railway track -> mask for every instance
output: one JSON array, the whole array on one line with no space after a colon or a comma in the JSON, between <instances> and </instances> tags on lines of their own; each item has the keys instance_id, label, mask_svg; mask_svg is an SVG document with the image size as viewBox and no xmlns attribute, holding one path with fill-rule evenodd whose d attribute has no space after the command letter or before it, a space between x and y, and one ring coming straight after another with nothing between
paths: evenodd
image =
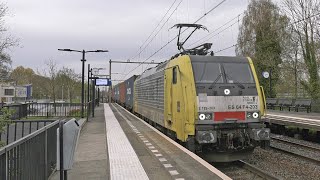
<instances>
[{"instance_id":1,"label":"railway track","mask_svg":"<svg viewBox=\"0 0 320 180\"><path fill-rule=\"evenodd\" d=\"M228 164L221 167L219 169L233 179L239 179L237 180L244 179L252 179L256 180L259 179L276 180L281 179L269 173L258 168L253 165L241 160L235 162L229 163Z\"/></svg>"},{"instance_id":2,"label":"railway track","mask_svg":"<svg viewBox=\"0 0 320 180\"><path fill-rule=\"evenodd\" d=\"M316 157L320 155L320 148L305 144L284 139L277 137L271 137L272 141L270 145L271 148L284 153L299 157L300 158L316 163L318 165L320 165L320 159L316 159L312 157Z\"/></svg>"}]
</instances>

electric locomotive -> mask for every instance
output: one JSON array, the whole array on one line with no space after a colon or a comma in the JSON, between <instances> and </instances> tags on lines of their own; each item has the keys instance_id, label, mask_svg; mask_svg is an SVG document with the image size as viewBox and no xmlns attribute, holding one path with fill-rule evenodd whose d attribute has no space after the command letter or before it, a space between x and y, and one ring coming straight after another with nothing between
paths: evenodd
<instances>
[{"instance_id":1,"label":"electric locomotive","mask_svg":"<svg viewBox=\"0 0 320 180\"><path fill-rule=\"evenodd\" d=\"M198 154L208 161L213 161L226 162L241 159L248 155L253 151L255 147L260 145L264 146L269 143L269 138L270 130L266 128L261 121L261 117L264 116L266 107L263 89L259 84L257 76L252 60L247 57L238 57L216 56L208 52L212 44L208 43L204 44L192 49L186 50L181 46L186 42L180 42L178 37L178 47L184 51L153 68L148 69L135 80L134 85L134 92L133 111L154 126L172 138L182 143L190 150ZM180 38L181 27L193 27L197 29L204 27L196 24L178 24Z\"/></svg>"}]
</instances>

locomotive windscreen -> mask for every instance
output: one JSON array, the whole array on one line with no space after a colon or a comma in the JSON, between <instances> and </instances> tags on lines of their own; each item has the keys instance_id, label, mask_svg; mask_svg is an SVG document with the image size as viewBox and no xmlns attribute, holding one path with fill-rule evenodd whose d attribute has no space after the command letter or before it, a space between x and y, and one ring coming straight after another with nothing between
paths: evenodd
<instances>
[{"instance_id":1,"label":"locomotive windscreen","mask_svg":"<svg viewBox=\"0 0 320 180\"><path fill-rule=\"evenodd\" d=\"M226 75L226 79L227 83L236 83L234 82L243 83L254 83L254 81L251 70L249 66L249 64L241 63L223 63L224 70Z\"/></svg>"},{"instance_id":2,"label":"locomotive windscreen","mask_svg":"<svg viewBox=\"0 0 320 180\"><path fill-rule=\"evenodd\" d=\"M191 65L193 65L193 68L195 80L197 82L204 82L204 83L216 81L218 83L222 83L223 81L223 79L221 75L222 71L221 70L221 65L220 67L219 63L203 62L195 62Z\"/></svg>"},{"instance_id":3,"label":"locomotive windscreen","mask_svg":"<svg viewBox=\"0 0 320 180\"><path fill-rule=\"evenodd\" d=\"M236 57L216 57L209 56L200 58L196 57L191 57L192 62L192 66L195 80L196 83L212 83L216 84L221 83L244 83L248 84L255 83L248 61L242 58Z\"/></svg>"}]
</instances>

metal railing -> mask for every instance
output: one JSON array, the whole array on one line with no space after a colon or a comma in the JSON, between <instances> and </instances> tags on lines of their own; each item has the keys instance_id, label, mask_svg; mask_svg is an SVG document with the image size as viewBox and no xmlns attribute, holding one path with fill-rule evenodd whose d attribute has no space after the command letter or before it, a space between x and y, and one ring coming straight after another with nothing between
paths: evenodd
<instances>
[{"instance_id":1,"label":"metal railing","mask_svg":"<svg viewBox=\"0 0 320 180\"><path fill-rule=\"evenodd\" d=\"M0 108L5 107L12 109L15 111L11 117L12 120L25 118L30 117L48 117L46 118L53 117L81 117L81 103L43 103L31 102L33 103L21 104L14 104L6 105L0 104ZM87 116L86 112L91 112L93 107L92 106L92 101L93 103L92 99L91 101L84 104L84 116ZM99 100L98 98L94 100L96 106L100 105L99 104ZM91 111L87 111L90 107Z\"/></svg>"},{"instance_id":2,"label":"metal railing","mask_svg":"<svg viewBox=\"0 0 320 180\"><path fill-rule=\"evenodd\" d=\"M57 149L56 145L57 139L56 129L58 128L59 122L58 120L46 126L0 149L0 179L9 180L14 179L25 179L40 180L47 179L54 170L56 166L56 153Z\"/></svg>"},{"instance_id":3,"label":"metal railing","mask_svg":"<svg viewBox=\"0 0 320 180\"><path fill-rule=\"evenodd\" d=\"M9 109L9 110L13 110L13 114L11 115L10 119L14 120L16 119L20 119L27 116L27 114L28 110L27 112L28 105L26 104L2 104L1 102L0 106L1 108L5 107Z\"/></svg>"},{"instance_id":4,"label":"metal railing","mask_svg":"<svg viewBox=\"0 0 320 180\"><path fill-rule=\"evenodd\" d=\"M7 121L8 124L6 126L3 130L5 131L1 132L0 133L0 141L5 143L6 145L15 141L43 127L55 121L56 120L13 120L11 121Z\"/></svg>"},{"instance_id":5,"label":"metal railing","mask_svg":"<svg viewBox=\"0 0 320 180\"><path fill-rule=\"evenodd\" d=\"M29 103L27 108L28 112L27 113L28 117L80 117L81 115L81 103Z\"/></svg>"}]
</instances>

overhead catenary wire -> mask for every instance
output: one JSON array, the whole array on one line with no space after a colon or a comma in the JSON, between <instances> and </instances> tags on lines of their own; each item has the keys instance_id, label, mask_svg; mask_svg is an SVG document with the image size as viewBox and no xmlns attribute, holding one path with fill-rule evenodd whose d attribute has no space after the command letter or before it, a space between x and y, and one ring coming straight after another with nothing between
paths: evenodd
<instances>
[{"instance_id":1,"label":"overhead catenary wire","mask_svg":"<svg viewBox=\"0 0 320 180\"><path fill-rule=\"evenodd\" d=\"M140 48L140 52L137 54L139 54L145 50L154 39L159 33L170 19L174 13L175 12L176 12L178 8L181 4L183 0L180 0L180 1L176 7L172 12L165 22L163 24L159 30L157 32L148 43L142 50ZM139 64L135 69L134 67L134 70L136 69L143 64ZM128 74L124 75L125 78L129 73L131 73L133 71L132 69ZM137 57L132 58L134 59Z\"/></svg>"},{"instance_id":2,"label":"overhead catenary wire","mask_svg":"<svg viewBox=\"0 0 320 180\"><path fill-rule=\"evenodd\" d=\"M141 49L150 38L159 26L161 23L165 18L176 2L178 0L174 0L174 1L166 12L157 25L150 34L147 38L142 44L137 52L136 54L135 52L136 55L128 59L132 60L139 56L139 54L140 54L144 51L145 47L142 51ZM150 42L145 46L147 47ZM181 3L182 0L179 2Z\"/></svg>"},{"instance_id":3,"label":"overhead catenary wire","mask_svg":"<svg viewBox=\"0 0 320 180\"><path fill-rule=\"evenodd\" d=\"M201 41L202 42L198 44L200 44L218 35L219 34L220 34L230 28L237 23L238 23L239 19L239 18L243 13L244 15L244 12L239 14L238 15L222 25L214 30L210 32L210 33L203 37L190 44L188 47L189 47ZM236 20L237 20L237 21L228 26L217 33L210 37L209 36L213 34L215 32L219 30L227 25L233 21Z\"/></svg>"},{"instance_id":4,"label":"overhead catenary wire","mask_svg":"<svg viewBox=\"0 0 320 180\"><path fill-rule=\"evenodd\" d=\"M183 0L181 0L178 5L177 5L175 9L170 15L165 22L153 37L145 47L144 47L142 51L145 50L148 46L154 39L159 33L163 28L168 21L169 21L172 16L177 10L178 8L181 4ZM148 65L147 66L148 68Z\"/></svg>"},{"instance_id":5,"label":"overhead catenary wire","mask_svg":"<svg viewBox=\"0 0 320 180\"><path fill-rule=\"evenodd\" d=\"M145 46L146 41L147 42L157 29L161 23L165 18L172 8L176 2L178 0L174 0L174 1L169 8L165 14L161 19L157 25L153 30L146 40L143 43L140 47L135 56L132 57L127 60L133 60L137 58L151 43L163 28L167 23L170 19L174 13L174 11L175 13L182 2L184 0L180 0L180 1L176 7L172 12L165 22L163 24L159 30L157 32ZM122 77L126 77L127 75L123 74ZM127 67L127 63L125 66L125 70Z\"/></svg>"},{"instance_id":6,"label":"overhead catenary wire","mask_svg":"<svg viewBox=\"0 0 320 180\"><path fill-rule=\"evenodd\" d=\"M316 13L316 14L311 15L307 17L293 22L288 24L289 25L281 26L280 28L276 29L276 31L289 26L293 25L306 20L316 16L319 16L320 14L320 13ZM236 43L236 44L223 48L213 53L217 53L222 52L238 45L240 43ZM255 39L255 37L253 37L251 38L245 41L247 41L247 42Z\"/></svg>"},{"instance_id":7,"label":"overhead catenary wire","mask_svg":"<svg viewBox=\"0 0 320 180\"><path fill-rule=\"evenodd\" d=\"M212 12L212 11L216 9L223 4L226 0L223 0L220 2L215 6L205 13L194 22L194 24L195 24L201 20L203 18ZM178 36L177 34L176 36L169 41L161 47L151 55L142 62L144 62L148 61L148 60L159 52L169 44L175 40ZM135 70L140 66L142 65L140 64L138 65L127 73L124 77L125 77ZM185 30L180 33L183 34L188 28L185 29Z\"/></svg>"},{"instance_id":8,"label":"overhead catenary wire","mask_svg":"<svg viewBox=\"0 0 320 180\"><path fill-rule=\"evenodd\" d=\"M193 23L195 24L201 20L203 18L209 14L214 10L224 3L226 0L222 0L222 1L212 8L207 12L206 12Z\"/></svg>"}]
</instances>

